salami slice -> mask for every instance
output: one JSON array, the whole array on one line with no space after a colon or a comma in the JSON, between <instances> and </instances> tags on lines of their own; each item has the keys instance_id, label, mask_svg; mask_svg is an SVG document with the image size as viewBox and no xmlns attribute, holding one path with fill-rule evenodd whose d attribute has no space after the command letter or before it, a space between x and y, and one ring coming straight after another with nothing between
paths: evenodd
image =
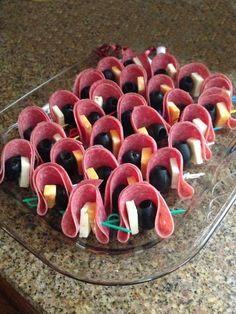
<instances>
[{"instance_id":1,"label":"salami slice","mask_svg":"<svg viewBox=\"0 0 236 314\"><path fill-rule=\"evenodd\" d=\"M223 89L215 87L204 90L204 91L201 95L198 100L198 104L203 106L207 104L211 104L215 106L218 103L223 103L225 106L228 112L230 113L233 108L233 105L230 97L228 93ZM227 124L229 128L234 129L236 128L236 119L230 116L227 121Z\"/></svg>"},{"instance_id":2,"label":"salami slice","mask_svg":"<svg viewBox=\"0 0 236 314\"><path fill-rule=\"evenodd\" d=\"M130 178L132 182L142 182L143 180L141 172L136 166L132 164L126 163L127 164L120 165L113 171L107 182L105 193L105 202L104 200L106 210L108 214L111 214L113 210L113 194L116 188L122 185L125 186L129 185L128 180Z\"/></svg>"},{"instance_id":3,"label":"salami slice","mask_svg":"<svg viewBox=\"0 0 236 314\"><path fill-rule=\"evenodd\" d=\"M33 174L33 179L34 189L37 195L38 199L37 211L38 215L42 216L46 215L48 210L48 206L45 198L43 194L44 189L45 185L59 185L64 187L68 195L68 197L72 190L72 184L70 179L67 173L64 169L64 168L59 165L55 163L48 162L41 165L36 168Z\"/></svg>"},{"instance_id":4,"label":"salami slice","mask_svg":"<svg viewBox=\"0 0 236 314\"><path fill-rule=\"evenodd\" d=\"M178 88L173 88L173 89L167 92L164 97L163 102L163 116L165 117L166 121L170 123L171 121L171 117L170 112L168 109L168 104L173 102L180 110L180 115L181 117L181 112L184 108L186 106L193 103L193 100L189 93L186 92Z\"/></svg>"},{"instance_id":5,"label":"salami slice","mask_svg":"<svg viewBox=\"0 0 236 314\"><path fill-rule=\"evenodd\" d=\"M116 57L108 56L103 58L98 62L97 67L97 69L102 72L109 70L112 72L114 79L111 79L117 82L119 85L119 79L120 73L123 69L124 67L122 63ZM105 72L105 74L103 73L105 76L106 74Z\"/></svg>"},{"instance_id":6,"label":"salami slice","mask_svg":"<svg viewBox=\"0 0 236 314\"><path fill-rule=\"evenodd\" d=\"M221 88L226 90L229 94L231 97L233 94L233 86L231 80L225 75L221 73L216 73L208 76L204 81L202 87L202 92L210 88L215 87Z\"/></svg>"},{"instance_id":7,"label":"salami slice","mask_svg":"<svg viewBox=\"0 0 236 314\"><path fill-rule=\"evenodd\" d=\"M180 121L188 121L193 122L194 119L201 119L203 123L207 126L207 128L204 134L205 139L209 142L213 142L215 139L215 135L212 122L210 115L206 109L202 106L197 104L191 104L189 105L184 108Z\"/></svg>"},{"instance_id":8,"label":"salami slice","mask_svg":"<svg viewBox=\"0 0 236 314\"><path fill-rule=\"evenodd\" d=\"M133 110L134 107L139 106L147 106L147 103L144 97L136 93L129 93L122 95L119 99L117 106L117 115L119 120L122 121L122 119L121 118L123 113L127 111Z\"/></svg>"},{"instance_id":9,"label":"salami slice","mask_svg":"<svg viewBox=\"0 0 236 314\"><path fill-rule=\"evenodd\" d=\"M30 141L31 141L32 145L34 148L35 149L37 158L42 162L43 161L39 154L37 147L37 146L42 140L46 139L50 140L54 140L56 141L54 137L56 136L59 138L66 138L66 135L62 127L58 124L54 122L42 122L38 124L37 124L32 133Z\"/></svg>"},{"instance_id":10,"label":"salami slice","mask_svg":"<svg viewBox=\"0 0 236 314\"><path fill-rule=\"evenodd\" d=\"M126 206L126 202L133 200L136 206L145 200L149 200L153 202L157 209L155 220L155 230L158 236L162 238L168 238L173 234L174 230L174 222L172 216L168 207L166 203L158 191L150 184L145 182L136 183L125 188L121 193L119 197L120 226L125 228L130 229L130 228ZM126 243L130 238L130 234L123 231L119 230L117 236L118 241L122 243Z\"/></svg>"},{"instance_id":11,"label":"salami slice","mask_svg":"<svg viewBox=\"0 0 236 314\"><path fill-rule=\"evenodd\" d=\"M21 138L30 139L30 136L32 131L37 124L44 121L50 121L50 119L43 109L35 105L31 105L33 106L28 106L21 111L18 117L18 123L17 121L19 134ZM26 132L24 136L24 134L25 130ZM26 131L29 130L29 132Z\"/></svg>"},{"instance_id":12,"label":"salami slice","mask_svg":"<svg viewBox=\"0 0 236 314\"><path fill-rule=\"evenodd\" d=\"M81 140L85 146L88 146L90 141L91 132L91 128L90 126L86 126L82 118L84 115L88 120L91 113L96 113L101 117L105 115L104 111L103 110L97 103L92 100L88 99L82 99L84 100L79 100L75 105L74 109L74 113L76 122L79 132Z\"/></svg>"},{"instance_id":13,"label":"salami slice","mask_svg":"<svg viewBox=\"0 0 236 314\"><path fill-rule=\"evenodd\" d=\"M187 183L184 179L183 174L183 159L181 154L177 149L168 147L167 147L159 149L157 152L155 152L149 161L147 168L147 181L150 182L150 173L154 167L158 166L162 166L166 168L169 173L171 173L171 167L170 160L171 158L175 158L179 171L177 187L178 194L181 199L187 199L192 197L194 193L194 190L192 186Z\"/></svg>"},{"instance_id":14,"label":"salami slice","mask_svg":"<svg viewBox=\"0 0 236 314\"><path fill-rule=\"evenodd\" d=\"M91 146L97 143L94 142L96 137L97 136L102 133L107 133L111 137L112 143L112 153L117 157L119 150L124 138L123 131L123 129L121 123L117 118L110 116L105 116L101 118L94 124L92 131L90 141L90 146Z\"/></svg>"},{"instance_id":15,"label":"salami slice","mask_svg":"<svg viewBox=\"0 0 236 314\"><path fill-rule=\"evenodd\" d=\"M176 71L172 72L171 71L172 75L171 76L174 80L179 70L179 64L176 58L171 54L167 52L165 53L158 53L153 59L151 65L152 75L155 75L158 70L167 70L168 65L172 64L174 67Z\"/></svg>"},{"instance_id":16,"label":"salami slice","mask_svg":"<svg viewBox=\"0 0 236 314\"><path fill-rule=\"evenodd\" d=\"M3 148L1 155L0 172L0 183L2 183L5 177L5 163L9 158L17 156L26 157L29 159L30 166L29 175L30 183L32 186L32 175L35 163L35 152L33 147L30 142L24 139L14 139L5 144Z\"/></svg>"},{"instance_id":17,"label":"salami slice","mask_svg":"<svg viewBox=\"0 0 236 314\"><path fill-rule=\"evenodd\" d=\"M95 82L99 80L104 79L104 76L102 72L96 69L90 68L88 68L79 73L76 78L74 84L73 89L73 93L78 97L81 99L84 98L88 98L90 97L86 97L90 88L91 85ZM87 90L85 93L84 91L87 89Z\"/></svg>"},{"instance_id":18,"label":"salami slice","mask_svg":"<svg viewBox=\"0 0 236 314\"><path fill-rule=\"evenodd\" d=\"M141 53L143 54L139 54L133 57L133 61L135 64L143 66L143 67L145 70L147 74L147 79L149 80L151 78L152 74L151 67L148 57L146 53Z\"/></svg>"},{"instance_id":19,"label":"salami slice","mask_svg":"<svg viewBox=\"0 0 236 314\"><path fill-rule=\"evenodd\" d=\"M109 229L103 226L102 222L106 220L106 215L104 206L101 195L97 186L88 181L84 183L77 186L72 192L70 196L68 206L63 216L61 224L62 230L65 235L69 237L73 238L77 236L80 230L80 226L81 210L84 205L89 202L95 203L96 205L94 223L92 230L94 231L96 238L100 243L105 244L109 242Z\"/></svg>"},{"instance_id":20,"label":"salami slice","mask_svg":"<svg viewBox=\"0 0 236 314\"><path fill-rule=\"evenodd\" d=\"M186 121L182 121L184 122L179 122L173 125L170 130L169 135L168 142L169 140L169 147L170 147L174 146L176 142L181 141L185 141L190 138L194 138L200 140L202 157L203 160L210 160L212 156L212 152L211 151L207 145L205 139L199 130L197 126L195 126L192 122Z\"/></svg>"},{"instance_id":21,"label":"salami slice","mask_svg":"<svg viewBox=\"0 0 236 314\"><path fill-rule=\"evenodd\" d=\"M135 55L134 51L130 48L123 48L122 51L122 62L125 63L127 61L132 60Z\"/></svg>"}]
</instances>

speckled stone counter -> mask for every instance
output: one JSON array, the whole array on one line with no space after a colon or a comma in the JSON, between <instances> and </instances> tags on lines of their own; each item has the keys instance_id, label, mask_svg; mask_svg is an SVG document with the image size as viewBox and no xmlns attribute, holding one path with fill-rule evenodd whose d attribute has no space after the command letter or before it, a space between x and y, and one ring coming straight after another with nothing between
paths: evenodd
<instances>
[{"instance_id":1,"label":"speckled stone counter","mask_svg":"<svg viewBox=\"0 0 236 314\"><path fill-rule=\"evenodd\" d=\"M133 47L139 50L145 47L160 44L167 46L183 62L198 60L204 62L213 70L217 70L228 74L236 85L235 31L236 3L232 1L148 1L99 1L13 1L1 0L0 5L0 74L1 108L62 69L81 59L95 47L105 42L115 42ZM172 274L153 282L127 287L107 287L81 283L63 276L46 266L2 231L0 229L0 272L13 286L41 312L54 313L107 313L111 311L115 313L236 313L236 277L235 272L236 262L236 245L235 208L232 208L220 227L202 251L188 264Z\"/></svg>"}]
</instances>

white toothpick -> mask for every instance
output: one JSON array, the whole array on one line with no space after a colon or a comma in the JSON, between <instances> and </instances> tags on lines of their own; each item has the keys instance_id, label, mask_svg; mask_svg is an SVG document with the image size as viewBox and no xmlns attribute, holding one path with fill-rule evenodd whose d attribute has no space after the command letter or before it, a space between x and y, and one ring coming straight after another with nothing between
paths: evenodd
<instances>
[{"instance_id":1,"label":"white toothpick","mask_svg":"<svg viewBox=\"0 0 236 314\"><path fill-rule=\"evenodd\" d=\"M192 173L186 172L188 173L184 173L184 178L187 179L195 179L205 175L205 173L201 172L203 173L190 174Z\"/></svg>"}]
</instances>

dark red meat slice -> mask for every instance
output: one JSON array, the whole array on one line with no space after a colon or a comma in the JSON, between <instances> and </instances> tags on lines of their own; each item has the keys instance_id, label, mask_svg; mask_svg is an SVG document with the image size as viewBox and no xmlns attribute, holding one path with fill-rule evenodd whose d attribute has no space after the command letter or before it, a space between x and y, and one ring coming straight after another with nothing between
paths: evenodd
<instances>
[{"instance_id":1,"label":"dark red meat slice","mask_svg":"<svg viewBox=\"0 0 236 314\"><path fill-rule=\"evenodd\" d=\"M176 58L171 54L167 52L165 53L158 53L153 59L151 65L152 74L153 76L155 72L160 69L166 69L167 65L169 64L173 64L177 71L177 74L179 69L179 64Z\"/></svg>"},{"instance_id":2,"label":"dark red meat slice","mask_svg":"<svg viewBox=\"0 0 236 314\"><path fill-rule=\"evenodd\" d=\"M112 70L112 67L114 67L118 68L121 72L124 67L120 60L115 57L109 56L103 58L98 62L97 67L97 69L102 72L107 69ZM119 80L117 82L119 85Z\"/></svg>"},{"instance_id":3,"label":"dark red meat slice","mask_svg":"<svg viewBox=\"0 0 236 314\"><path fill-rule=\"evenodd\" d=\"M90 99L94 100L95 96L102 96L103 100L105 101L110 97L114 97L118 99L122 96L123 93L122 92L119 86L114 82L110 80L104 80L106 79L95 82L91 87L90 90Z\"/></svg>"},{"instance_id":4,"label":"dark red meat slice","mask_svg":"<svg viewBox=\"0 0 236 314\"><path fill-rule=\"evenodd\" d=\"M216 73L208 76L204 81L202 87L202 92L210 88L215 87L222 88L230 92L230 96L234 95L233 94L233 86L231 80L225 75L221 73Z\"/></svg>"},{"instance_id":5,"label":"dark red meat slice","mask_svg":"<svg viewBox=\"0 0 236 314\"><path fill-rule=\"evenodd\" d=\"M147 87L147 100L149 104L150 105L151 105L150 100L150 93L156 91L160 91L160 86L162 85L166 85L170 87L170 88L174 88L175 87L172 78L164 74L160 74L152 77L149 81Z\"/></svg>"},{"instance_id":6,"label":"dark red meat slice","mask_svg":"<svg viewBox=\"0 0 236 314\"><path fill-rule=\"evenodd\" d=\"M119 120L121 121L121 117L124 112L131 110L135 107L138 106L143 106L143 105L147 106L147 103L144 97L136 93L129 93L122 95L119 100L117 106L117 115Z\"/></svg>"}]
</instances>

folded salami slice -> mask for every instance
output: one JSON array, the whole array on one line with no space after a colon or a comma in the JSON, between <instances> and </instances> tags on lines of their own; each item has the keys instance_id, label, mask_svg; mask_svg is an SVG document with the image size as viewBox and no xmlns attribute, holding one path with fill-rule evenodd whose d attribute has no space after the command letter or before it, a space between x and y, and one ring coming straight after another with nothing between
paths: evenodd
<instances>
[{"instance_id":1,"label":"folded salami slice","mask_svg":"<svg viewBox=\"0 0 236 314\"><path fill-rule=\"evenodd\" d=\"M171 54L167 52L165 53L158 53L153 59L151 65L152 75L161 74L166 74L175 79L177 74L179 70L179 64L175 57Z\"/></svg>"},{"instance_id":2,"label":"folded salami slice","mask_svg":"<svg viewBox=\"0 0 236 314\"><path fill-rule=\"evenodd\" d=\"M58 124L54 122L42 122L38 124L37 124L32 133L31 138L30 140L36 152L36 156L39 160L41 162L45 161L49 161L49 159L50 151L52 144L61 138L66 138L66 135L62 127ZM46 158L42 158L42 152L39 151L39 147L37 146L44 140L48 140L48 143L44 143L47 145L44 145L46 150Z\"/></svg>"},{"instance_id":3,"label":"folded salami slice","mask_svg":"<svg viewBox=\"0 0 236 314\"><path fill-rule=\"evenodd\" d=\"M125 65L127 61L130 61L130 64L135 62L133 62L133 57L135 56L135 52L130 48L123 48L122 51L122 61L124 65Z\"/></svg>"},{"instance_id":4,"label":"folded salami slice","mask_svg":"<svg viewBox=\"0 0 236 314\"><path fill-rule=\"evenodd\" d=\"M119 82L120 74L124 67L120 60L115 57L111 56L108 56L103 58L98 62L97 67L97 69L103 73L106 79L109 79L114 81L118 83L119 85Z\"/></svg>"},{"instance_id":5,"label":"folded salami slice","mask_svg":"<svg viewBox=\"0 0 236 314\"><path fill-rule=\"evenodd\" d=\"M221 127L225 125L223 124L227 124L229 128L234 129L236 128L236 119L232 117L231 116L231 110L233 110L233 105L231 99L231 98L227 92L223 89L215 87L214 87L204 90L204 91L201 95L198 100L198 104L202 106L206 106L206 108L210 105L216 108L215 119L214 123L216 127Z\"/></svg>"},{"instance_id":6,"label":"folded salami slice","mask_svg":"<svg viewBox=\"0 0 236 314\"><path fill-rule=\"evenodd\" d=\"M16 157L21 158L17 161L13 161L13 165L15 169L16 167L16 162L19 162L21 164L20 169L20 173L16 174L19 179L19 185L23 187L28 187L29 184L33 185L32 184L32 175L35 163L35 152L33 147L30 142L24 139L14 139L5 144L1 153L0 170L0 183L2 183L6 175L6 164L5 166L6 161L13 157ZM29 165L29 169L23 169L24 165L21 160L22 156L28 158ZM12 171L8 169L8 171L7 172ZM13 172L14 178L15 176ZM11 180L14 179L13 177Z\"/></svg>"},{"instance_id":7,"label":"folded salami slice","mask_svg":"<svg viewBox=\"0 0 236 314\"><path fill-rule=\"evenodd\" d=\"M183 172L183 159L181 154L177 149L168 147L167 147L159 149L157 152L154 153L149 162L147 168L147 173L146 177L148 182L150 182L150 174L154 167L158 166L162 166L166 168L169 173L171 174L172 178L172 182L175 181L174 187L172 183L172 188L177 188L178 194L181 199L187 199L192 197L194 193L194 190L192 186L187 183L184 179ZM175 159L174 163L175 162L178 168L179 173L178 174L176 178L172 177L177 173L173 173L171 165L171 159Z\"/></svg>"},{"instance_id":8,"label":"folded salami slice","mask_svg":"<svg viewBox=\"0 0 236 314\"><path fill-rule=\"evenodd\" d=\"M45 186L55 185L60 186L64 188L68 197L72 190L72 184L70 179L67 173L62 166L52 162L48 162L41 165L36 168L33 174L33 181L34 189L37 195L38 199L37 211L38 215L43 216L47 214L48 210L48 203L44 195Z\"/></svg>"},{"instance_id":9,"label":"folded salami slice","mask_svg":"<svg viewBox=\"0 0 236 314\"><path fill-rule=\"evenodd\" d=\"M156 213L154 225L155 230L158 236L162 238L168 238L173 234L174 230L174 222L172 216L168 207L165 201L157 190L150 184L145 182L133 184L125 188L120 194L118 204L119 204L120 222L120 226L129 229L131 229L130 223L127 210L126 203L128 201L134 201L136 207L140 205L140 203L147 200L152 202L156 208ZM126 243L130 238L130 234L123 231L119 230L117 236L118 241L122 243Z\"/></svg>"},{"instance_id":10,"label":"folded salami slice","mask_svg":"<svg viewBox=\"0 0 236 314\"><path fill-rule=\"evenodd\" d=\"M215 138L215 135L212 122L211 117L208 111L202 106L198 104L191 104L187 106L186 106L182 113L180 121L188 121L192 122L198 126L202 132L207 142L214 142ZM204 123L202 128L201 125L201 121ZM199 119L201 120L199 126Z\"/></svg>"},{"instance_id":11,"label":"folded salami slice","mask_svg":"<svg viewBox=\"0 0 236 314\"><path fill-rule=\"evenodd\" d=\"M163 102L163 117L165 117L166 121L172 125L176 122L180 120L179 119L184 108L188 105L193 103L193 100L189 93L185 92L185 91L178 88L173 88L173 89L167 92L164 97Z\"/></svg>"},{"instance_id":12,"label":"folded salami slice","mask_svg":"<svg viewBox=\"0 0 236 314\"><path fill-rule=\"evenodd\" d=\"M134 107L139 106L147 106L147 103L144 97L136 93L129 93L122 95L119 99L117 107L117 116L120 121L122 121L122 115L124 112L133 110Z\"/></svg>"},{"instance_id":13,"label":"folded salami slice","mask_svg":"<svg viewBox=\"0 0 236 314\"><path fill-rule=\"evenodd\" d=\"M74 84L73 89L73 93L76 95L81 99L89 98L89 92L91 85L95 82L99 80L104 79L104 76L102 72L96 69L90 68L88 68L79 73L76 78Z\"/></svg>"},{"instance_id":14,"label":"folded salami slice","mask_svg":"<svg viewBox=\"0 0 236 314\"><path fill-rule=\"evenodd\" d=\"M212 153L208 146L207 146L205 138L199 130L198 127L191 122L187 121L182 121L184 122L179 122L173 125L170 130L169 135L168 141L169 143L169 147L173 147L177 142L186 141L191 138L196 139L200 141L201 149L201 155L203 160L210 160L212 156Z\"/></svg>"},{"instance_id":15,"label":"folded salami slice","mask_svg":"<svg viewBox=\"0 0 236 314\"><path fill-rule=\"evenodd\" d=\"M147 80L148 80L146 71L143 66L135 64L130 64L123 69L120 76L120 86L123 92L125 93L132 92L136 92L140 94L145 97L146 97L146 90Z\"/></svg>"},{"instance_id":16,"label":"folded salami slice","mask_svg":"<svg viewBox=\"0 0 236 314\"><path fill-rule=\"evenodd\" d=\"M233 94L233 86L231 80L225 75L221 73L216 73L208 76L204 81L202 85L202 92L210 88L215 87L221 88L226 90L231 97Z\"/></svg>"},{"instance_id":17,"label":"folded salami slice","mask_svg":"<svg viewBox=\"0 0 236 314\"><path fill-rule=\"evenodd\" d=\"M109 149L113 154L117 157L120 147L124 139L123 130L121 123L117 118L110 116L105 116L101 118L94 124L94 125L92 129L90 141L90 146L97 144L103 145L105 148ZM109 139L109 142L107 146L103 144L104 138L104 137Z\"/></svg>"},{"instance_id":18,"label":"folded salami slice","mask_svg":"<svg viewBox=\"0 0 236 314\"><path fill-rule=\"evenodd\" d=\"M71 238L77 237L78 233L80 237L87 237L91 228L95 235L97 240L101 243L105 244L109 242L109 229L103 226L102 222L106 220L106 215L104 206L102 198L100 193L98 187L91 182L86 181L82 183L84 184L79 184L72 192L69 199L69 203L67 208L62 218L61 227L64 234ZM87 204L87 214L89 218L89 225L86 230L82 230L80 222L82 217L83 220L81 209ZM90 209L89 207L90 203L94 205Z\"/></svg>"},{"instance_id":19,"label":"folded salami slice","mask_svg":"<svg viewBox=\"0 0 236 314\"><path fill-rule=\"evenodd\" d=\"M37 124L44 121L50 121L49 117L42 108L38 107L39 106L31 105L33 106L28 106L21 111L18 117L18 129L20 137L29 140L31 135L32 131Z\"/></svg>"},{"instance_id":20,"label":"folded salami slice","mask_svg":"<svg viewBox=\"0 0 236 314\"><path fill-rule=\"evenodd\" d=\"M105 202L104 200L106 210L108 214L110 214L117 211L119 194L126 186L139 182L143 181L142 175L140 171L136 166L132 164L126 163L127 164L120 165L113 171L107 182L105 193ZM113 199L115 203L117 204L113 204ZM118 193L117 191L118 188Z\"/></svg>"},{"instance_id":21,"label":"folded salami slice","mask_svg":"<svg viewBox=\"0 0 236 314\"><path fill-rule=\"evenodd\" d=\"M90 138L92 129L92 125L94 124L96 120L105 115L104 111L103 110L97 103L92 100L88 99L82 99L84 100L80 100L75 104L74 109L74 113L76 122L81 140L85 146L89 146Z\"/></svg>"}]
</instances>

